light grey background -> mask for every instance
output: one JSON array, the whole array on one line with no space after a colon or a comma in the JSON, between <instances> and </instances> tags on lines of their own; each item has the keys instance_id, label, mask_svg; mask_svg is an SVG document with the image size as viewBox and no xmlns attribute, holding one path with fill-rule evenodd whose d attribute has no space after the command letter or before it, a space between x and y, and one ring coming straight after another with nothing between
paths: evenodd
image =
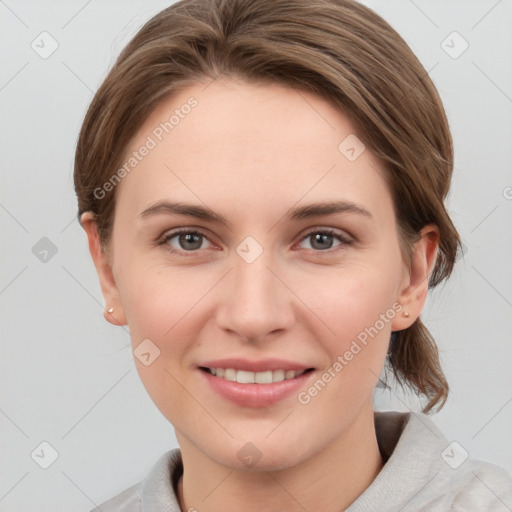
<instances>
[{"instance_id":1,"label":"light grey background","mask_svg":"<svg viewBox=\"0 0 512 512\"><path fill-rule=\"evenodd\" d=\"M75 143L86 108L118 53L146 20L171 3L167 1L0 0L1 73L0 78L1 174L0 219L2 247L0 278L2 392L0 406L1 444L0 511L86 511L143 478L159 456L177 445L172 427L154 406L138 378L130 348L128 329L110 326L102 317L103 300L84 234L76 220L76 202L71 180ZM512 346L511 339L512 277L511 262L512 172L512 0L366 0L366 4L378 11L399 31L422 61L443 97L455 140L456 166L449 208L467 251L449 283L430 296L423 318L436 338L451 389L449 403L433 419L450 441L456 440L473 456L512 469ZM376 409L419 409L418 400L399 394L376 390ZM53 54L44 59L30 47L33 40L43 52L40 33L46 30L59 45ZM51 462L51 448L40 443L47 441L59 456L46 470L39 465ZM463 40L451 33L456 30L470 46L457 59ZM47 237L58 251L53 256L42 237ZM51 39L45 39L44 49L50 49Z\"/></svg>"}]
</instances>

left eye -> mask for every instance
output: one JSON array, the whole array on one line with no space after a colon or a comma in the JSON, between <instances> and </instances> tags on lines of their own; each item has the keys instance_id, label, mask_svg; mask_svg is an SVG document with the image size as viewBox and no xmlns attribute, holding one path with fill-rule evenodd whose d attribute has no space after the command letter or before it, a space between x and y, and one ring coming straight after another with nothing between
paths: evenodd
<instances>
[{"instance_id":1,"label":"left eye","mask_svg":"<svg viewBox=\"0 0 512 512\"><path fill-rule=\"evenodd\" d=\"M324 251L333 248L333 239L337 239L341 242L335 247L342 245L350 244L351 242L349 239L340 233L338 233L333 230L325 230L321 231L313 231L309 233L303 238L303 242L307 240L310 240L313 249L317 249L320 251Z\"/></svg>"}]
</instances>

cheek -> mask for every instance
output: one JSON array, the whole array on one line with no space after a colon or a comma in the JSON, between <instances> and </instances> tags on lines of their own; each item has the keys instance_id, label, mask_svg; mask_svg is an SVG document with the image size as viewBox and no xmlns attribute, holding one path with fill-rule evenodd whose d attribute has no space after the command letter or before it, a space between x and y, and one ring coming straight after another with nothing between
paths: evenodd
<instances>
[{"instance_id":1,"label":"cheek","mask_svg":"<svg viewBox=\"0 0 512 512\"><path fill-rule=\"evenodd\" d=\"M307 281L302 295L308 297L308 304L317 315L324 322L331 332L331 338L337 342L345 342L357 338L359 334L377 323L378 330L390 330L390 321L396 312L393 306L397 298L397 289L400 269L396 262L391 260L387 266L375 265L361 265L342 269L337 271L332 269L323 276L316 276ZM385 315L384 326L379 320Z\"/></svg>"},{"instance_id":2,"label":"cheek","mask_svg":"<svg viewBox=\"0 0 512 512\"><path fill-rule=\"evenodd\" d=\"M203 286L194 279L192 274L186 274L188 279L178 271L173 272L163 271L141 265L132 271L135 278L128 276L128 280L123 280L124 284L121 293L123 304L132 335L136 334L144 336L151 334L160 338L174 326L194 305L194 299Z\"/></svg>"},{"instance_id":3,"label":"cheek","mask_svg":"<svg viewBox=\"0 0 512 512\"><path fill-rule=\"evenodd\" d=\"M132 262L123 269L127 272L121 279L120 294L130 330L131 342L135 364L142 383L154 402L165 416L171 411L186 409L190 405L182 386L187 384L181 369L191 349L197 342L197 330L201 320L198 316L201 311L201 298L211 287L207 276L201 273L151 266Z\"/></svg>"},{"instance_id":4,"label":"cheek","mask_svg":"<svg viewBox=\"0 0 512 512\"><path fill-rule=\"evenodd\" d=\"M393 310L400 268L398 247L397 250L374 254L372 258L361 258L341 266L329 265L282 269L283 278L298 297L290 294L289 301L281 303L283 308L294 308L296 324L290 328L300 333L301 338L315 345L326 363L326 368L341 356L348 363L343 369L343 375L348 376L364 367L376 369L377 377L367 370L368 386L376 381L387 350ZM152 388L151 396L169 377L162 370L179 371L193 355L199 339L200 330L214 317L215 310L223 296L222 286L232 287L229 276L222 282L218 282L226 270L207 265L170 267L166 264L132 256L119 261L118 285L124 310L129 324L133 351L147 338L158 347L160 355L151 366L151 371L135 359L143 384ZM208 301L208 292L215 289L216 302ZM360 374L351 377L359 382L365 378Z\"/></svg>"},{"instance_id":5,"label":"cheek","mask_svg":"<svg viewBox=\"0 0 512 512\"><path fill-rule=\"evenodd\" d=\"M397 314L398 305L396 292L401 269L399 261L392 257L381 259L378 263L332 271L325 278L308 280L308 297L316 297L311 304L311 308L322 322L316 321L316 325L324 324L329 329L316 327L316 340L320 341L329 358L324 371L326 379L333 382L329 392L320 399L328 406L329 400L334 399L336 403L353 404L361 403L370 396L380 376L389 346L392 321Z\"/></svg>"},{"instance_id":6,"label":"cheek","mask_svg":"<svg viewBox=\"0 0 512 512\"><path fill-rule=\"evenodd\" d=\"M133 350L145 339L149 339L161 350L161 356L157 362L161 365L167 359L167 366L180 365L182 357L196 344L199 326L205 321L204 307L208 302L208 293L218 280L217 274L206 268L170 267L161 263L153 264L143 260L138 261L134 259L124 266L120 281L120 295L130 330Z\"/></svg>"},{"instance_id":7,"label":"cheek","mask_svg":"<svg viewBox=\"0 0 512 512\"><path fill-rule=\"evenodd\" d=\"M397 263L400 257L398 249L391 254L380 254L370 260L355 262L342 266L301 267L299 271L283 269L285 279L300 300L290 295L290 301L282 306L297 308L296 322L304 321L302 327L312 330L316 336L331 341L333 348L339 349L377 323L381 315L391 309L395 299L400 268ZM208 300L208 292L216 287L215 296L222 300L222 284L218 281L224 272L207 265L191 267L177 266L171 268L161 262L153 263L142 259L132 258L122 262L118 285L124 310L129 324L134 346L149 337L162 348L171 344L175 353L188 337L193 336L194 325L199 326L205 315L204 307L214 308L207 313L213 314L216 305ZM229 276L225 282L229 287ZM376 326L382 330L381 322Z\"/></svg>"}]
</instances>

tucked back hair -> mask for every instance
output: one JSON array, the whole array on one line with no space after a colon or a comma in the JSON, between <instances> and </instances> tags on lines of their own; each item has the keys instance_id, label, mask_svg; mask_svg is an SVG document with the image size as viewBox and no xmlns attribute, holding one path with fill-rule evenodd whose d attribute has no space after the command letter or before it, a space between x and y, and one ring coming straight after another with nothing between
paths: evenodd
<instances>
[{"instance_id":1,"label":"tucked back hair","mask_svg":"<svg viewBox=\"0 0 512 512\"><path fill-rule=\"evenodd\" d=\"M374 11L352 0L182 0L167 8L148 21L123 50L93 99L83 122L76 149L74 177L80 215L86 211L93 211L103 246L108 249L114 219L116 186L100 200L94 192L106 182L121 164L129 142L155 107L165 98L195 81L207 82L222 77L280 84L316 93L338 107L358 128L358 135L372 152L383 161L395 209L404 260L410 264L411 246L424 226L433 222L440 231L440 244L434 269L429 279L429 287L434 287L451 274L460 245L460 238L443 204L449 190L453 166L452 140L442 102L427 72L399 34ZM422 412L443 408L449 389L440 364L437 346L422 320L418 319L407 329L392 334L386 366L402 387L407 386L418 395L429 399Z\"/></svg>"}]
</instances>

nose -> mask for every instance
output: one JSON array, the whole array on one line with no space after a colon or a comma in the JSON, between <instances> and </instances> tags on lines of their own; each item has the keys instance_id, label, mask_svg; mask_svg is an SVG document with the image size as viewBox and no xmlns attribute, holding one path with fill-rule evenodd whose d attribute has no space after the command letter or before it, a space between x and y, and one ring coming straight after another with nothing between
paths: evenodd
<instances>
[{"instance_id":1,"label":"nose","mask_svg":"<svg viewBox=\"0 0 512 512\"><path fill-rule=\"evenodd\" d=\"M234 255L233 266L224 283L219 304L216 313L217 323L220 328L232 334L234 333L252 342L262 341L290 329L294 321L293 301L294 295L287 286L285 279L275 260L271 256L271 251L264 250L260 256L254 261L249 263L237 254Z\"/></svg>"}]
</instances>

